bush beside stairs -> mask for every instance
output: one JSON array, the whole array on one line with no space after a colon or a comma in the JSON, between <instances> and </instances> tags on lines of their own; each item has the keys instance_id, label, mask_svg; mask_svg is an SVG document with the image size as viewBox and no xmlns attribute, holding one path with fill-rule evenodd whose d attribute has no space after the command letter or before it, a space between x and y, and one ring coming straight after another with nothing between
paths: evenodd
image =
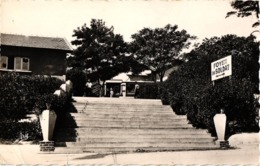
<instances>
[{"instance_id":1,"label":"bush beside stairs","mask_svg":"<svg viewBox=\"0 0 260 166\"><path fill-rule=\"evenodd\" d=\"M134 152L157 151L197 150L202 150L217 149L218 147L215 143L213 137L205 130L193 128L188 122L185 116L178 116L172 111L171 107L162 105L160 100L117 98L78 98L74 104L77 112L67 114L61 126L55 131L55 153L81 153L85 152L106 153Z\"/></svg>"}]
</instances>

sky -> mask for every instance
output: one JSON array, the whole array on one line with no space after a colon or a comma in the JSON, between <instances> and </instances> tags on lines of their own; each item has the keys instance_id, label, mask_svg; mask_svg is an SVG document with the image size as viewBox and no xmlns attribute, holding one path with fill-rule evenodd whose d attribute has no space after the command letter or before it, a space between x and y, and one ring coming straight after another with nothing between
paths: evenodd
<instances>
[{"instance_id":1,"label":"sky","mask_svg":"<svg viewBox=\"0 0 260 166\"><path fill-rule=\"evenodd\" d=\"M136 33L144 27L157 28L163 27L168 24L174 25L178 25L179 30L185 29L190 34L198 37L198 42L207 37L220 36L228 34L236 34L239 36L247 36L256 29L252 28L252 24L256 22L256 18L252 16L243 18L239 18L234 15L227 18L225 18L227 12L233 10L228 0L1 0L1 20L0 32L5 33L52 37L65 37L70 43L73 39L73 30L81 26L85 23L89 25L91 19L103 19L108 27L113 26L115 34L121 34L127 42L131 42L131 35Z\"/></svg>"}]
</instances>

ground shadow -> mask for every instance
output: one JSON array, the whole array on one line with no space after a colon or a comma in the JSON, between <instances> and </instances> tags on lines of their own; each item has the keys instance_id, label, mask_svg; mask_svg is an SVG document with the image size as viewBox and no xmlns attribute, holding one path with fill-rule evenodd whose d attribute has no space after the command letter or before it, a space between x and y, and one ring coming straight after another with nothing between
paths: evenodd
<instances>
[{"instance_id":1,"label":"ground shadow","mask_svg":"<svg viewBox=\"0 0 260 166\"><path fill-rule=\"evenodd\" d=\"M72 159L74 160L78 160L91 159L98 159L103 158L112 154L95 154L93 155L89 155L77 158Z\"/></svg>"},{"instance_id":2,"label":"ground shadow","mask_svg":"<svg viewBox=\"0 0 260 166\"><path fill-rule=\"evenodd\" d=\"M76 128L78 128L77 124L74 118L70 113L76 113L77 111L77 110L71 101L66 108L66 110L63 110L67 113L62 114L59 116L57 116L57 120L56 123L53 137L55 142L55 147L66 147L66 142L76 142L77 138L77 133Z\"/></svg>"}]
</instances>

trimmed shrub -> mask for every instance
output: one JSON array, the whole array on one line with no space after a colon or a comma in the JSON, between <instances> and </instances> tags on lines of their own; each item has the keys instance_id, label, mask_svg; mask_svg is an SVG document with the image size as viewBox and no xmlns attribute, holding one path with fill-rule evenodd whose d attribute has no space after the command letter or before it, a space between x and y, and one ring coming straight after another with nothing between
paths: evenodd
<instances>
[{"instance_id":1,"label":"trimmed shrub","mask_svg":"<svg viewBox=\"0 0 260 166\"><path fill-rule=\"evenodd\" d=\"M156 83L139 83L139 92L137 96L137 98L148 99L160 99L160 95L158 87L158 84Z\"/></svg>"},{"instance_id":2,"label":"trimmed shrub","mask_svg":"<svg viewBox=\"0 0 260 166\"><path fill-rule=\"evenodd\" d=\"M33 108L35 103L40 96L47 94L52 93L61 86L62 81L56 78L39 76L31 76L21 75L13 73L6 74L0 75L0 120L11 119L17 121L25 117L28 113L32 113Z\"/></svg>"},{"instance_id":3,"label":"trimmed shrub","mask_svg":"<svg viewBox=\"0 0 260 166\"><path fill-rule=\"evenodd\" d=\"M59 96L52 94L47 94L40 97L38 99L35 104L35 108L37 115L41 114L42 111L47 109L46 103L50 105L50 109L55 111L56 114L59 115L66 113L70 104L70 97L68 93L65 93L60 96Z\"/></svg>"},{"instance_id":4,"label":"trimmed shrub","mask_svg":"<svg viewBox=\"0 0 260 166\"><path fill-rule=\"evenodd\" d=\"M73 95L76 96L83 96L85 91L86 86L85 86L87 78L86 77L86 73L85 73L81 70L77 68L74 69L68 70L66 74L67 79L68 79L69 81L70 79L73 84Z\"/></svg>"},{"instance_id":5,"label":"trimmed shrub","mask_svg":"<svg viewBox=\"0 0 260 166\"><path fill-rule=\"evenodd\" d=\"M40 140L42 139L42 135L39 121L27 122L17 122L5 120L0 122L0 140L8 140L13 141L19 139L30 141L34 140L32 141Z\"/></svg>"},{"instance_id":6,"label":"trimmed shrub","mask_svg":"<svg viewBox=\"0 0 260 166\"><path fill-rule=\"evenodd\" d=\"M159 89L161 100L163 105L170 105L169 95L167 94L169 94L168 90L167 86L168 88L168 82L162 82L160 83L159 84Z\"/></svg>"}]
</instances>

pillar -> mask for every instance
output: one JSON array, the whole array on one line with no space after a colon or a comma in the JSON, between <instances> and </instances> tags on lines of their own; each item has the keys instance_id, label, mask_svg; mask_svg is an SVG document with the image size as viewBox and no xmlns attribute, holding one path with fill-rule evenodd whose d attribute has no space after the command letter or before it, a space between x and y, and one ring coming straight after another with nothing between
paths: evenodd
<instances>
[{"instance_id":1,"label":"pillar","mask_svg":"<svg viewBox=\"0 0 260 166\"><path fill-rule=\"evenodd\" d=\"M126 97L126 83L124 82L122 83L121 84L122 92L122 96L125 97Z\"/></svg>"}]
</instances>

